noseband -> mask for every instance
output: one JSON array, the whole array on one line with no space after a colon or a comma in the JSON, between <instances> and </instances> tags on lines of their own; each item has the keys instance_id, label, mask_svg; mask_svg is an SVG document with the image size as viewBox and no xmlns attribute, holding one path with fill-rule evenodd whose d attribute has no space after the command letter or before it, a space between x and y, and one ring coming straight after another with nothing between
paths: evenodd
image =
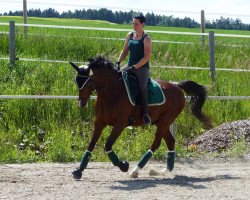
<instances>
[{"instance_id":1,"label":"noseband","mask_svg":"<svg viewBox=\"0 0 250 200\"><path fill-rule=\"evenodd\" d=\"M81 91L91 78L91 76L76 75L75 79L78 87L79 91ZM83 83L79 83L79 81L77 81L78 78L83 79L83 78L87 78Z\"/></svg>"}]
</instances>

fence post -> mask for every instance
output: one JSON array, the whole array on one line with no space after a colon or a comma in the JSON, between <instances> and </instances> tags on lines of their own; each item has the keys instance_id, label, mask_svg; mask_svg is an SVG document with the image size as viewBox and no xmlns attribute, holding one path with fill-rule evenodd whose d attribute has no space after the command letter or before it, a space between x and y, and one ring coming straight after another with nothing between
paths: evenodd
<instances>
[{"instance_id":1,"label":"fence post","mask_svg":"<svg viewBox=\"0 0 250 200\"><path fill-rule=\"evenodd\" d=\"M204 10L201 10L201 33L205 33L205 15ZM205 37L203 34L201 37L201 42L203 46L205 43Z\"/></svg>"},{"instance_id":2,"label":"fence post","mask_svg":"<svg viewBox=\"0 0 250 200\"><path fill-rule=\"evenodd\" d=\"M26 27L27 21L27 0L23 0L23 13L24 27L24 35L27 36L27 25Z\"/></svg>"},{"instance_id":3,"label":"fence post","mask_svg":"<svg viewBox=\"0 0 250 200\"><path fill-rule=\"evenodd\" d=\"M210 55L209 53L210 66L210 70L212 81L216 80L215 79L215 46L214 31L209 31L209 49Z\"/></svg>"},{"instance_id":4,"label":"fence post","mask_svg":"<svg viewBox=\"0 0 250 200\"><path fill-rule=\"evenodd\" d=\"M16 57L15 52L15 21L10 21L9 26L9 61L11 66L14 66L15 64Z\"/></svg>"}]
</instances>

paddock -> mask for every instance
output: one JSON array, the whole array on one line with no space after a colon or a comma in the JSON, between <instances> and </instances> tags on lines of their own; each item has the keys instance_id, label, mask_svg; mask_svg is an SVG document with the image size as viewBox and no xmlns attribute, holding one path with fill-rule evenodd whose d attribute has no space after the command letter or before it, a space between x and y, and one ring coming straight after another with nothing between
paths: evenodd
<instances>
[{"instance_id":1,"label":"paddock","mask_svg":"<svg viewBox=\"0 0 250 200\"><path fill-rule=\"evenodd\" d=\"M175 199L221 199L249 199L250 177L250 155L248 155L242 160L231 160L207 158L203 160L196 160L188 159L177 160L175 168L172 173L159 171L164 168L166 164L152 161L142 169L139 179L131 179L127 173L124 173L110 163L90 162L88 167L81 180L72 180L71 171L78 163L69 163L65 164L57 163L16 164L0 164L0 199L21 199L82 199L104 199L108 200L113 199ZM152 169L160 174L157 176L152 176ZM131 163L131 167L136 166L136 163Z\"/></svg>"}]
</instances>

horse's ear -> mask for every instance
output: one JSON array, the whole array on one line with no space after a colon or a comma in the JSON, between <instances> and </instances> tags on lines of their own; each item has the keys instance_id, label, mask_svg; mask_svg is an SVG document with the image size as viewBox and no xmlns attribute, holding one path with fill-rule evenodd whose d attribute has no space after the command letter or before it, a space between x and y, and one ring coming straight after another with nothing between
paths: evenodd
<instances>
[{"instance_id":1,"label":"horse's ear","mask_svg":"<svg viewBox=\"0 0 250 200\"><path fill-rule=\"evenodd\" d=\"M89 75L90 76L94 75L93 74L92 68L91 70L90 68Z\"/></svg>"},{"instance_id":2,"label":"horse's ear","mask_svg":"<svg viewBox=\"0 0 250 200\"><path fill-rule=\"evenodd\" d=\"M79 68L78 67L75 63L71 62L70 63L74 69L78 72L79 72Z\"/></svg>"}]
</instances>

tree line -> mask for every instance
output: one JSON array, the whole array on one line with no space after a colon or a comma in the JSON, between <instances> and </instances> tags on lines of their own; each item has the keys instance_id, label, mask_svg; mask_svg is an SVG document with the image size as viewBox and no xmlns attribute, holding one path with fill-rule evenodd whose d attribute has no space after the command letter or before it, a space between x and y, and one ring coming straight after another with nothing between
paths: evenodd
<instances>
[{"instance_id":1,"label":"tree line","mask_svg":"<svg viewBox=\"0 0 250 200\"><path fill-rule=\"evenodd\" d=\"M98 9L87 9L77 10L77 9L73 12L69 10L69 11L61 13L52 8L50 8L42 11L39 9L28 9L27 13L29 17L33 17L56 18L72 18L90 20L103 20L108 21L114 23L122 24L126 24L131 23L132 17L137 13L132 10L128 12L118 11L114 12L105 8ZM148 19L147 20L146 24L153 26L162 26L177 27L196 28L200 27L200 24L194 20L188 17L182 18L176 18L172 16L160 15L155 14L153 13L148 13L144 16ZM239 30L250 30L250 24L246 24L242 23L240 19L235 20L230 18L226 18L220 17L222 18L211 21L206 21L206 28L213 29L218 29ZM0 14L0 15L9 16L22 16L24 11L17 11L13 12L11 11L7 13Z\"/></svg>"}]
</instances>

